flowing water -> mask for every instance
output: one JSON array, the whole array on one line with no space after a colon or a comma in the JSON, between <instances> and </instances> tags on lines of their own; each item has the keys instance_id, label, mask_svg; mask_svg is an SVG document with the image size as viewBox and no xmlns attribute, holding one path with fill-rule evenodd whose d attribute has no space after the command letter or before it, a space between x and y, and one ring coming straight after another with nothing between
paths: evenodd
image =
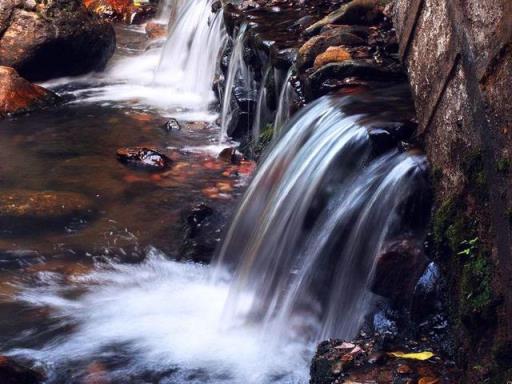
<instances>
[{"instance_id":1,"label":"flowing water","mask_svg":"<svg viewBox=\"0 0 512 384\"><path fill-rule=\"evenodd\" d=\"M302 110L282 127L280 136L265 153L227 232L213 266L182 261L183 219L200 202L227 217L250 172L251 164L232 165L210 155L211 145L218 142L219 129L209 123L217 117L209 106L212 100L211 86L223 34L220 16L210 14L211 1L181 3L167 43L146 48L138 28L120 29L120 48L107 72L73 79L60 79L47 84L67 98L67 103L55 109L2 122L0 150L0 194L14 190L70 191L83 194L95 203L95 216L73 218L59 229L38 228L26 233L0 232L0 353L10 355L45 372L49 384L134 383L307 383L309 362L317 342L324 337L352 337L371 308L373 296L368 290L377 254L385 241L412 229L402 219L415 213L410 207L421 205L425 166L423 156L393 149L377 155L369 133L373 126L395 121L389 110L410 109L409 100L388 90L373 93L369 98L324 97ZM114 158L117 146L156 145L173 159L171 170L149 173L126 168ZM243 61L242 44L246 31L243 27L234 41L222 110L221 138L227 140L232 90L238 80L251 89L253 81ZM160 127L169 115L180 119L182 130L167 132ZM280 119L285 120L288 80L283 85ZM212 228L217 240L221 237L220 229Z\"/></svg>"}]
</instances>

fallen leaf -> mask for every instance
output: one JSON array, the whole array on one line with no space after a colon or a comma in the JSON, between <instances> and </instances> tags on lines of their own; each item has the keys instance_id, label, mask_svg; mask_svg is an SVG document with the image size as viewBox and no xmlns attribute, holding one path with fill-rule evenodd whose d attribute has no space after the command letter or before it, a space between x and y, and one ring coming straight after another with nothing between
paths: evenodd
<instances>
[{"instance_id":1,"label":"fallen leaf","mask_svg":"<svg viewBox=\"0 0 512 384\"><path fill-rule=\"evenodd\" d=\"M433 357L434 355L432 352L428 351L422 351L424 352L413 353L393 352L388 353L389 355L394 357L407 359L422 360L427 360Z\"/></svg>"}]
</instances>

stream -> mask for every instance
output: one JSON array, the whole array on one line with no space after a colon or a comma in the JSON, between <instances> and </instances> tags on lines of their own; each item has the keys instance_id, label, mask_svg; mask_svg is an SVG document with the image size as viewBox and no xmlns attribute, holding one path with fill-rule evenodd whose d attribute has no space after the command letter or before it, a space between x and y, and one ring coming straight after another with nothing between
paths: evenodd
<instances>
[{"instance_id":1,"label":"stream","mask_svg":"<svg viewBox=\"0 0 512 384\"><path fill-rule=\"evenodd\" d=\"M62 191L80 194L87 202L88 210L51 224L5 225L0 234L0 352L45 372L48 384L161 383L308 383L309 365L318 342L328 337L354 337L377 297L368 290L378 253L387 239L406 231L421 238L425 223L408 223L402 218L422 215L426 163L422 154L387 149L376 153L369 129L395 120L391 108L401 113L412 110L408 93L399 87L349 97L325 96L310 104L289 120L281 100L278 115L279 137L270 144L255 170L252 160L233 164L217 157L229 139L223 123L230 112L217 106L212 88L219 52L226 38L220 18L210 13L211 3L199 0L183 4L169 38L147 46L142 27L117 26L118 50L105 72L76 78L57 79L43 84L65 98L65 103L53 109L3 121L0 150L0 172L0 196L35 191ZM197 263L183 256L183 225L196 206L212 207L230 226L215 229L217 251L211 264ZM170 168L157 173L131 169L117 160L116 149L143 145L156 147L173 161ZM165 122L172 118L180 120L181 130L165 130ZM285 87L280 98L289 97Z\"/></svg>"}]
</instances>

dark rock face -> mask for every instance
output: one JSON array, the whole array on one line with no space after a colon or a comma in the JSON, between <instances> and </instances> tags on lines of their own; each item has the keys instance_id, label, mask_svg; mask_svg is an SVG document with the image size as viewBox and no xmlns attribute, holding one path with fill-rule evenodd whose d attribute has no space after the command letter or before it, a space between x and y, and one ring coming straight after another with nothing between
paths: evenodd
<instances>
[{"instance_id":1,"label":"dark rock face","mask_svg":"<svg viewBox=\"0 0 512 384\"><path fill-rule=\"evenodd\" d=\"M0 66L0 117L28 112L39 109L51 106L55 104L59 101L59 97L52 92L44 88L31 83L21 77L13 68Z\"/></svg>"},{"instance_id":2,"label":"dark rock face","mask_svg":"<svg viewBox=\"0 0 512 384\"><path fill-rule=\"evenodd\" d=\"M40 373L25 367L17 363L10 358L4 356L0 356L0 382L3 384L39 384L43 382L44 376Z\"/></svg>"},{"instance_id":3,"label":"dark rock face","mask_svg":"<svg viewBox=\"0 0 512 384\"><path fill-rule=\"evenodd\" d=\"M460 365L468 367L464 383L505 382L512 379L512 365L497 362L493 347L509 343L512 339L512 261L511 198L512 109L512 52L510 42L512 19L512 3L508 0L460 1L442 0L427 0L417 3L411 0L397 0L394 7L393 16L400 45L401 57L408 71L418 117L418 131L433 170L435 204L430 245L432 256L439 264L441 271L447 275L448 286L446 290L449 296L460 349ZM469 367L479 366L478 371Z\"/></svg>"},{"instance_id":4,"label":"dark rock face","mask_svg":"<svg viewBox=\"0 0 512 384\"><path fill-rule=\"evenodd\" d=\"M102 22L89 13L79 0L53 0L41 5L28 0L3 0L0 6L0 65L13 67L24 77L32 81L40 81L57 77L78 75L103 68L112 55L115 49L115 34L111 25Z\"/></svg>"},{"instance_id":5,"label":"dark rock face","mask_svg":"<svg viewBox=\"0 0 512 384\"><path fill-rule=\"evenodd\" d=\"M121 148L117 150L117 158L123 163L131 167L149 170L154 170L156 171L163 170L169 167L172 161L165 155L153 148L143 147L128 147L126 148Z\"/></svg>"},{"instance_id":6,"label":"dark rock face","mask_svg":"<svg viewBox=\"0 0 512 384\"><path fill-rule=\"evenodd\" d=\"M424 271L428 261L422 249L421 245L413 239L404 239L391 242L386 246L378 257L376 267L373 284L371 288L373 292L382 296L389 298L394 302L399 303L407 302L412 295L415 286L419 278Z\"/></svg>"}]
</instances>

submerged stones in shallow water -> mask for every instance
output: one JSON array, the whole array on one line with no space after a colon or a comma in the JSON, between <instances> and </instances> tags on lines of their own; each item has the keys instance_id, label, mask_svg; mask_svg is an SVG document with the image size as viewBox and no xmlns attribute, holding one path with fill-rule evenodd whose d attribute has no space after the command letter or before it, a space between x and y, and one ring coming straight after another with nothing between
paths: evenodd
<instances>
[{"instance_id":1,"label":"submerged stones in shallow water","mask_svg":"<svg viewBox=\"0 0 512 384\"><path fill-rule=\"evenodd\" d=\"M167 36L168 29L166 25L164 24L159 23L155 22L149 22L146 24L145 31L149 39L156 39L163 38Z\"/></svg>"},{"instance_id":2,"label":"submerged stones in shallow water","mask_svg":"<svg viewBox=\"0 0 512 384\"><path fill-rule=\"evenodd\" d=\"M240 164L243 159L244 159L243 154L238 151L234 148L229 147L222 150L219 155L219 158L233 164Z\"/></svg>"},{"instance_id":3,"label":"submerged stones in shallow water","mask_svg":"<svg viewBox=\"0 0 512 384\"><path fill-rule=\"evenodd\" d=\"M47 107L55 104L59 101L59 97L51 91L37 85L31 83L23 78L11 67L0 66L0 117L27 112Z\"/></svg>"},{"instance_id":4,"label":"submerged stones in shallow water","mask_svg":"<svg viewBox=\"0 0 512 384\"><path fill-rule=\"evenodd\" d=\"M9 191L0 192L0 223L7 228L20 228L24 226L29 226L45 224L57 224L71 219L76 216L86 216L91 214L94 210L94 202L87 197L81 194L73 192L50 191L13 190Z\"/></svg>"},{"instance_id":5,"label":"submerged stones in shallow water","mask_svg":"<svg viewBox=\"0 0 512 384\"><path fill-rule=\"evenodd\" d=\"M0 383L5 384L38 384L43 382L44 376L40 373L36 371L23 366L14 361L13 359L5 356L0 356Z\"/></svg>"},{"instance_id":6,"label":"submerged stones in shallow water","mask_svg":"<svg viewBox=\"0 0 512 384\"><path fill-rule=\"evenodd\" d=\"M117 150L117 156L119 161L131 167L149 170L163 170L169 167L172 161L170 158L153 148L145 147L125 147Z\"/></svg>"}]
</instances>

